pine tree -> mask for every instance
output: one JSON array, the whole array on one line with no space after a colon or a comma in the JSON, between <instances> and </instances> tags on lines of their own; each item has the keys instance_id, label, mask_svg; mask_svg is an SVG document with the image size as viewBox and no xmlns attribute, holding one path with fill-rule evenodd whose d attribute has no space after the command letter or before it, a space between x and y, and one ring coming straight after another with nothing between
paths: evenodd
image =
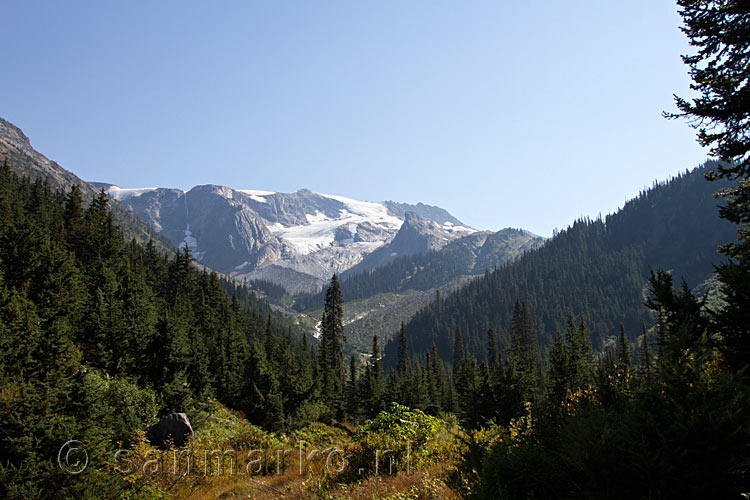
<instances>
[{"instance_id":1,"label":"pine tree","mask_svg":"<svg viewBox=\"0 0 750 500\"><path fill-rule=\"evenodd\" d=\"M616 352L617 359L617 363L621 368L627 369L631 364L630 347L624 325L620 323L619 335L618 340Z\"/></svg>"},{"instance_id":2,"label":"pine tree","mask_svg":"<svg viewBox=\"0 0 750 500\"><path fill-rule=\"evenodd\" d=\"M350 359L349 372L349 376L347 384L347 414L350 420L356 424L360 420L361 412L361 405L359 397L358 383L356 365L356 359L353 354Z\"/></svg>"},{"instance_id":3,"label":"pine tree","mask_svg":"<svg viewBox=\"0 0 750 500\"><path fill-rule=\"evenodd\" d=\"M432 415L437 415L440 410L440 403L442 392L439 387L438 376L436 365L440 360L435 358L437 353L433 349L433 352L427 351L425 355L424 377L425 381L426 397L428 402L425 406L425 412Z\"/></svg>"},{"instance_id":4,"label":"pine tree","mask_svg":"<svg viewBox=\"0 0 750 500\"><path fill-rule=\"evenodd\" d=\"M380 412L385 406L384 396L385 394L385 382L382 370L380 358L380 353L377 334L373 338L372 350L368 365L366 381L367 386L365 402L369 416L374 416Z\"/></svg>"},{"instance_id":5,"label":"pine tree","mask_svg":"<svg viewBox=\"0 0 750 500\"><path fill-rule=\"evenodd\" d=\"M453 358L453 367L454 373L457 373L458 369L460 365L461 361L465 355L465 348L462 333L460 327L456 326L454 337Z\"/></svg>"},{"instance_id":6,"label":"pine tree","mask_svg":"<svg viewBox=\"0 0 750 500\"><path fill-rule=\"evenodd\" d=\"M264 348L269 360L275 360L276 348L276 336L272 325L270 313L267 318L266 326L265 331L265 341Z\"/></svg>"},{"instance_id":7,"label":"pine tree","mask_svg":"<svg viewBox=\"0 0 750 500\"><path fill-rule=\"evenodd\" d=\"M343 327L343 306L340 286L336 275L334 274L326 293L326 297L321 325L320 366L322 381L322 397L335 416L339 418L343 417L343 403L345 383L345 373L343 363L343 342L345 341Z\"/></svg>"},{"instance_id":8,"label":"pine tree","mask_svg":"<svg viewBox=\"0 0 750 500\"><path fill-rule=\"evenodd\" d=\"M73 184L66 198L64 213L64 219L65 237L68 247L75 252L78 257L81 258L85 240L83 213L83 201L80 189L76 184Z\"/></svg>"},{"instance_id":9,"label":"pine tree","mask_svg":"<svg viewBox=\"0 0 750 500\"><path fill-rule=\"evenodd\" d=\"M652 355L647 336L647 332L645 322L642 325L642 345L641 368L646 385L650 385L652 381Z\"/></svg>"},{"instance_id":10,"label":"pine tree","mask_svg":"<svg viewBox=\"0 0 750 500\"><path fill-rule=\"evenodd\" d=\"M429 385L426 366L424 368L418 359L415 362L409 378L409 386L410 390L409 395L409 406L429 413L430 409L433 405L429 392Z\"/></svg>"},{"instance_id":11,"label":"pine tree","mask_svg":"<svg viewBox=\"0 0 750 500\"><path fill-rule=\"evenodd\" d=\"M572 373L574 369L571 365L571 361L569 355L569 347L566 342L565 336L562 332L558 332L550 349L549 358L549 368L547 380L548 388L548 398L554 403L558 403L564 400L569 390L573 388Z\"/></svg>"},{"instance_id":12,"label":"pine tree","mask_svg":"<svg viewBox=\"0 0 750 500\"><path fill-rule=\"evenodd\" d=\"M536 334L531 315L529 310L525 303L517 301L515 305L512 320L512 349L511 362L514 372L520 377L522 392L527 401L532 401L538 389L542 387L543 381L541 361Z\"/></svg>"},{"instance_id":13,"label":"pine tree","mask_svg":"<svg viewBox=\"0 0 750 500\"><path fill-rule=\"evenodd\" d=\"M593 383L594 366L593 361L593 354L587 328L582 316L580 317L577 324L572 314L569 314L567 322L567 328L565 336L568 346L568 355L570 366L570 388L574 390L585 387Z\"/></svg>"},{"instance_id":14,"label":"pine tree","mask_svg":"<svg viewBox=\"0 0 750 500\"><path fill-rule=\"evenodd\" d=\"M399 336L399 345L397 363L397 369L398 373L404 375L408 370L409 362L408 345L405 328L403 320L401 324Z\"/></svg>"},{"instance_id":15,"label":"pine tree","mask_svg":"<svg viewBox=\"0 0 750 500\"><path fill-rule=\"evenodd\" d=\"M481 422L481 413L482 409L479 403L480 397L480 382L477 371L476 360L471 356L467 355L462 357L458 369L456 376L455 388L458 399L458 403L459 415L463 424L471 428L475 428L479 426Z\"/></svg>"},{"instance_id":16,"label":"pine tree","mask_svg":"<svg viewBox=\"0 0 750 500\"><path fill-rule=\"evenodd\" d=\"M698 130L698 142L704 146L711 146L711 155L723 162L705 176L710 180L727 179L734 184L721 190L716 194L727 202L720 208L720 216L735 224L737 229L737 242L724 245L721 250L732 259L716 268L724 296L725 305L715 316L714 326L721 341L717 344L727 364L734 370L749 375L747 368L750 358L750 119L750 107L748 103L747 69L750 64L750 53L747 49L750 37L747 27L750 20L750 10L745 2L733 0L677 0L684 25L682 29L697 53L683 57L684 64L688 65L693 83L691 87L700 94L691 100L674 96L680 114L665 113L668 118L686 118L690 126Z\"/></svg>"},{"instance_id":17,"label":"pine tree","mask_svg":"<svg viewBox=\"0 0 750 500\"><path fill-rule=\"evenodd\" d=\"M489 370L493 370L497 367L499 352L498 350L496 336L494 331L491 327L487 332L487 361Z\"/></svg>"}]
</instances>

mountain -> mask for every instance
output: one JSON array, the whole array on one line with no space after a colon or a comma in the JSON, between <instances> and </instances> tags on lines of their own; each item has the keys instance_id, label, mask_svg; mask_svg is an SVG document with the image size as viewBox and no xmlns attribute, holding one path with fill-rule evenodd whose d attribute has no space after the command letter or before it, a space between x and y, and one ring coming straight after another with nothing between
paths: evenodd
<instances>
[{"instance_id":1,"label":"mountain","mask_svg":"<svg viewBox=\"0 0 750 500\"><path fill-rule=\"evenodd\" d=\"M410 205L391 202L376 203L313 192L305 189L290 193L235 189L214 185L199 185L187 191L164 188L125 189L111 184L94 183L147 222L152 228L178 246L188 245L195 259L211 268L242 279L261 279L284 286L291 293L320 290L333 273L341 273L356 266L375 252L370 268L382 265L392 258L391 253L410 255L439 248L456 239L477 231L460 222L443 209L422 204Z\"/></svg>"},{"instance_id":2,"label":"mountain","mask_svg":"<svg viewBox=\"0 0 750 500\"><path fill-rule=\"evenodd\" d=\"M462 225L456 225L448 219L442 223L427 219L420 218L418 214L410 211L404 213L404 221L395 237L388 243L377 249L368 255L359 263L345 272L345 277L358 273L367 271L381 267L398 257L425 253L441 249L451 241L455 240L456 234L466 235L466 232Z\"/></svg>"},{"instance_id":3,"label":"mountain","mask_svg":"<svg viewBox=\"0 0 750 500\"><path fill-rule=\"evenodd\" d=\"M683 279L692 287L698 286L711 278L714 268L723 258L717 251L717 246L735 240L736 232L732 224L718 217L717 203L712 194L728 185L724 182L707 182L703 176L717 164L709 162L702 166L663 183L656 183L615 213L602 220L581 219L539 247L432 303L416 314L406 325L410 353L423 353L435 343L442 358L450 361L455 329L460 328L468 350L480 359L485 357L486 335L488 328L496 329L501 344L508 346L511 314L516 300L527 302L532 314L541 346L546 347L570 314L583 318L589 330L595 348L600 349L614 340L621 321L632 339L640 335L642 322L653 323L643 303L650 269L670 270L678 284ZM385 348L386 360L392 363L398 349L391 341Z\"/></svg>"},{"instance_id":4,"label":"mountain","mask_svg":"<svg viewBox=\"0 0 750 500\"><path fill-rule=\"evenodd\" d=\"M440 249L392 257L390 261L377 268L360 269L361 264L342 274L341 290L345 300L345 304L380 294L401 294L410 291L432 292L461 278L468 278L477 276L501 266L542 245L546 239L526 231L517 229L508 228L495 232L485 231L473 233L448 243ZM300 311L321 308L324 300L324 292L296 297L295 308ZM407 220L402 227L402 231L410 224ZM398 245L398 234L394 241ZM383 248L391 247L392 243ZM379 250L370 255L375 255Z\"/></svg>"},{"instance_id":5,"label":"mountain","mask_svg":"<svg viewBox=\"0 0 750 500\"><path fill-rule=\"evenodd\" d=\"M52 190L61 190L67 192L74 184L81 189L84 200L91 201L99 193L95 187L81 179L55 162L50 160L33 148L29 139L20 128L0 117L0 164L6 162L11 171L17 175L46 181ZM129 210L115 202L111 204L116 222L121 228L128 239L134 238L140 242L144 242L153 239L160 250L165 250L171 247L169 243L160 237Z\"/></svg>"},{"instance_id":6,"label":"mountain","mask_svg":"<svg viewBox=\"0 0 750 500\"><path fill-rule=\"evenodd\" d=\"M545 239L526 231L508 228L495 232L484 231L476 232L452 241L437 249L409 255L396 256L379 268L361 268L383 250L382 254L391 255L389 249L399 248L402 232L410 236L414 230L411 226L415 222L410 215L404 223L399 233L390 244L374 252L359 265L342 275L341 288L344 301L344 328L349 347L367 352L375 334L386 340L396 332L401 321L407 321L434 300L437 293L446 294L491 270L514 260L543 244ZM293 306L296 310L316 318L321 316L325 294L321 293L296 296ZM431 240L417 232L414 238L423 243Z\"/></svg>"},{"instance_id":7,"label":"mountain","mask_svg":"<svg viewBox=\"0 0 750 500\"><path fill-rule=\"evenodd\" d=\"M55 162L48 159L32 147L30 140L21 129L0 117L0 163L6 160L12 171L19 175L24 175L34 179L39 178L47 180L52 188L68 191L73 184L77 185L91 196L95 193L93 188L73 174L63 168Z\"/></svg>"}]
</instances>

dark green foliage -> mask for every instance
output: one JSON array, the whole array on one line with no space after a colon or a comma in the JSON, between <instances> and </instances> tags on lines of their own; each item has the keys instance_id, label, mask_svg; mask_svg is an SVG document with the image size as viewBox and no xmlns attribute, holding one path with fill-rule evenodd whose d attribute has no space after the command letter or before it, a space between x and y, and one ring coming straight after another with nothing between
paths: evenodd
<instances>
[{"instance_id":1,"label":"dark green foliage","mask_svg":"<svg viewBox=\"0 0 750 500\"><path fill-rule=\"evenodd\" d=\"M471 356L464 356L460 358L455 378L455 385L458 402L459 416L463 424L469 427L476 427L480 425L482 414L485 410L480 403L480 390L482 381L477 371L476 360Z\"/></svg>"},{"instance_id":2,"label":"dark green foliage","mask_svg":"<svg viewBox=\"0 0 750 500\"><path fill-rule=\"evenodd\" d=\"M609 349L601 358L593 386L575 388L571 357L572 347L566 340L577 336L575 322L569 321L570 334L558 333L551 350L546 403L531 409L532 421L523 415L497 431L500 435L484 460L479 482L473 488L479 498L666 498L734 498L749 489L750 469L747 459L750 448L750 395L740 373L720 368L720 352L714 347L711 333L713 329L701 305L685 286L675 291L669 274L661 272L652 275L649 306L657 315L659 353L651 382L644 378L633 384L625 360Z\"/></svg>"},{"instance_id":3,"label":"dark green foliage","mask_svg":"<svg viewBox=\"0 0 750 500\"><path fill-rule=\"evenodd\" d=\"M404 374L408 371L409 365L408 341L406 336L405 327L402 321L399 337L399 344L397 366L397 372Z\"/></svg>"},{"instance_id":4,"label":"dark green foliage","mask_svg":"<svg viewBox=\"0 0 750 500\"><path fill-rule=\"evenodd\" d=\"M241 287L196 268L187 249L170 256L159 254L152 242L144 247L133 241L127 244L108 207L108 199L102 192L86 206L77 186L66 194L51 191L44 182L18 178L7 167L0 170L0 423L0 498L117 497L126 485L105 470L119 442L128 442L134 430L143 430L161 415L175 411L186 411L191 418L213 398L247 413L252 420L274 430L296 425L303 420L286 418L304 412L316 399L309 351L298 346L298 331ZM80 475L65 474L56 463L57 450L69 439L79 439L89 454L90 466Z\"/></svg>"},{"instance_id":5,"label":"dark green foliage","mask_svg":"<svg viewBox=\"0 0 750 500\"><path fill-rule=\"evenodd\" d=\"M334 273L326 293L323 315L321 322L321 335L319 368L320 372L323 402L330 408L336 418L342 418L344 414L345 367L343 357L343 344L345 340L343 329L343 302L339 283L336 275Z\"/></svg>"},{"instance_id":6,"label":"dark green foliage","mask_svg":"<svg viewBox=\"0 0 750 500\"><path fill-rule=\"evenodd\" d=\"M465 356L465 347L463 338L462 333L460 327L456 327L453 339L453 352L452 361L455 373L458 369L462 361Z\"/></svg>"},{"instance_id":7,"label":"dark green foliage","mask_svg":"<svg viewBox=\"0 0 750 500\"><path fill-rule=\"evenodd\" d=\"M500 333L497 340L501 350L510 346L512 339L502 331L509 331L516 301L523 301L534 314L534 324L542 351L550 345L557 330L565 327L564 320L570 312L583 319L589 329L593 346L599 351L608 339L616 339L620 321L630 335L639 332L643 321L651 323L648 312L643 308L643 291L647 285L650 268L670 269L676 279L684 279L693 284L702 283L713 271L713 265L721 261L716 245L733 240L734 230L731 224L716 218L716 202L712 196L716 188L729 185L723 180L718 186L705 182L703 175L718 164L710 161L704 166L678 176L668 182L656 184L629 202L619 211L603 220L580 220L556 235L543 246L441 298L420 312L406 324L411 355L422 353L435 343L442 358L450 361L456 325L460 327L467 351L482 360L486 351L486 330L491 327ZM749 285L737 276L738 318L747 318L749 308L741 309L743 293L750 294ZM397 345L393 341L386 346L386 362L395 363Z\"/></svg>"},{"instance_id":8,"label":"dark green foliage","mask_svg":"<svg viewBox=\"0 0 750 500\"><path fill-rule=\"evenodd\" d=\"M616 352L617 360L617 364L624 367L628 367L631 365L631 361L630 346L625 328L621 322L620 327L620 333L618 337Z\"/></svg>"},{"instance_id":9,"label":"dark green foliage","mask_svg":"<svg viewBox=\"0 0 750 500\"><path fill-rule=\"evenodd\" d=\"M378 414L384 408L385 402L384 398L385 392L385 381L381 364L381 355L378 343L378 337L374 335L373 339L372 350L366 368L363 380L362 403L366 411L367 415L373 416Z\"/></svg>"},{"instance_id":10,"label":"dark green foliage","mask_svg":"<svg viewBox=\"0 0 750 500\"><path fill-rule=\"evenodd\" d=\"M727 163L719 164L709 178L747 179L750 174L750 124L748 120L750 109L747 104L750 91L747 86L748 70L750 59L747 47L750 42L750 10L745 2L736 0L677 0L683 22L682 30L687 36L692 46L697 48L697 53L683 56L683 61L688 65L693 83L691 87L700 94L691 100L674 96L680 114L664 113L669 118L686 118L690 126L698 130L698 142L704 146L711 146L711 155ZM721 210L721 215L736 224L747 224L750 220L750 186L744 181L721 192L721 196L727 198L727 204Z\"/></svg>"},{"instance_id":11,"label":"dark green foliage","mask_svg":"<svg viewBox=\"0 0 750 500\"><path fill-rule=\"evenodd\" d=\"M672 118L684 117L698 132L698 142L705 146L711 146L711 155L720 160L706 176L711 181L730 180L732 185L719 184L717 196L724 199L726 203L719 208L721 216L736 225L738 239L736 243L724 239L722 250L732 259L718 267L718 273L727 304L716 314L715 323L722 340L719 345L727 364L737 370L747 367L750 359L750 153L750 108L748 104L750 89L747 84L750 53L747 48L750 43L750 9L746 2L734 0L678 0L683 21L682 29L697 52L683 57L683 61L688 65L693 83L690 87L698 92L698 96L690 100L674 96L681 114L666 114Z\"/></svg>"},{"instance_id":12,"label":"dark green foliage","mask_svg":"<svg viewBox=\"0 0 750 500\"><path fill-rule=\"evenodd\" d=\"M539 344L533 320L529 309L525 303L516 300L513 312L512 319L511 348L511 364L514 365L514 370L522 376L525 389L528 393L527 400L532 400L534 391L543 384L542 362L539 350Z\"/></svg>"}]
</instances>

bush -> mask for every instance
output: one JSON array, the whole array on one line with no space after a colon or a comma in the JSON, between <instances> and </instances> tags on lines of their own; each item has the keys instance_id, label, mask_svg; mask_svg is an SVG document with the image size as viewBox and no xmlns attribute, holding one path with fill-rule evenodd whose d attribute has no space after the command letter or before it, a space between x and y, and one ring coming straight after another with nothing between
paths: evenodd
<instances>
[{"instance_id":1,"label":"bush","mask_svg":"<svg viewBox=\"0 0 750 500\"><path fill-rule=\"evenodd\" d=\"M419 410L412 410L405 406L394 403L373 419L366 421L357 431L353 439L355 445L350 456L352 470L358 474L360 470L365 473L389 473L417 468L435 459L440 453L435 438L441 428L445 428L444 422Z\"/></svg>"}]
</instances>

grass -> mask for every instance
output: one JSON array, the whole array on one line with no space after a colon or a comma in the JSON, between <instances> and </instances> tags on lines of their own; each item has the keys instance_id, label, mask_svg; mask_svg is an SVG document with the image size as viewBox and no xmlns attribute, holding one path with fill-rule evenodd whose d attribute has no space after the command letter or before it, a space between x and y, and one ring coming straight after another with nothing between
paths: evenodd
<instances>
[{"instance_id":1,"label":"grass","mask_svg":"<svg viewBox=\"0 0 750 500\"><path fill-rule=\"evenodd\" d=\"M235 478L227 477L216 479L189 492L178 493L177 497L191 500L240 499L271 500L281 499L290 500L316 499L325 500L422 500L435 499L456 500L461 498L445 484L445 477L448 466L444 464L431 466L418 472L388 476L371 477L352 483L335 483L328 486L320 475L312 474L303 477L294 471L258 478Z\"/></svg>"},{"instance_id":2,"label":"grass","mask_svg":"<svg viewBox=\"0 0 750 500\"><path fill-rule=\"evenodd\" d=\"M150 447L140 434L121 468L112 471L122 475L133 487L128 499L240 499L393 500L457 499L461 497L446 484L459 453L445 451L459 446L448 423L434 424L430 431L433 438L427 441L424 456L433 458L419 461L420 465L402 472L383 470L376 475L370 470L355 471L351 464L358 463L358 454L364 453L361 443L352 441L351 434L338 428L316 423L290 434L270 434L252 425L238 415L217 404L185 450L158 450ZM345 456L348 468L339 469ZM235 450L225 455L221 457L222 450ZM188 474L187 457L192 457Z\"/></svg>"}]
</instances>

